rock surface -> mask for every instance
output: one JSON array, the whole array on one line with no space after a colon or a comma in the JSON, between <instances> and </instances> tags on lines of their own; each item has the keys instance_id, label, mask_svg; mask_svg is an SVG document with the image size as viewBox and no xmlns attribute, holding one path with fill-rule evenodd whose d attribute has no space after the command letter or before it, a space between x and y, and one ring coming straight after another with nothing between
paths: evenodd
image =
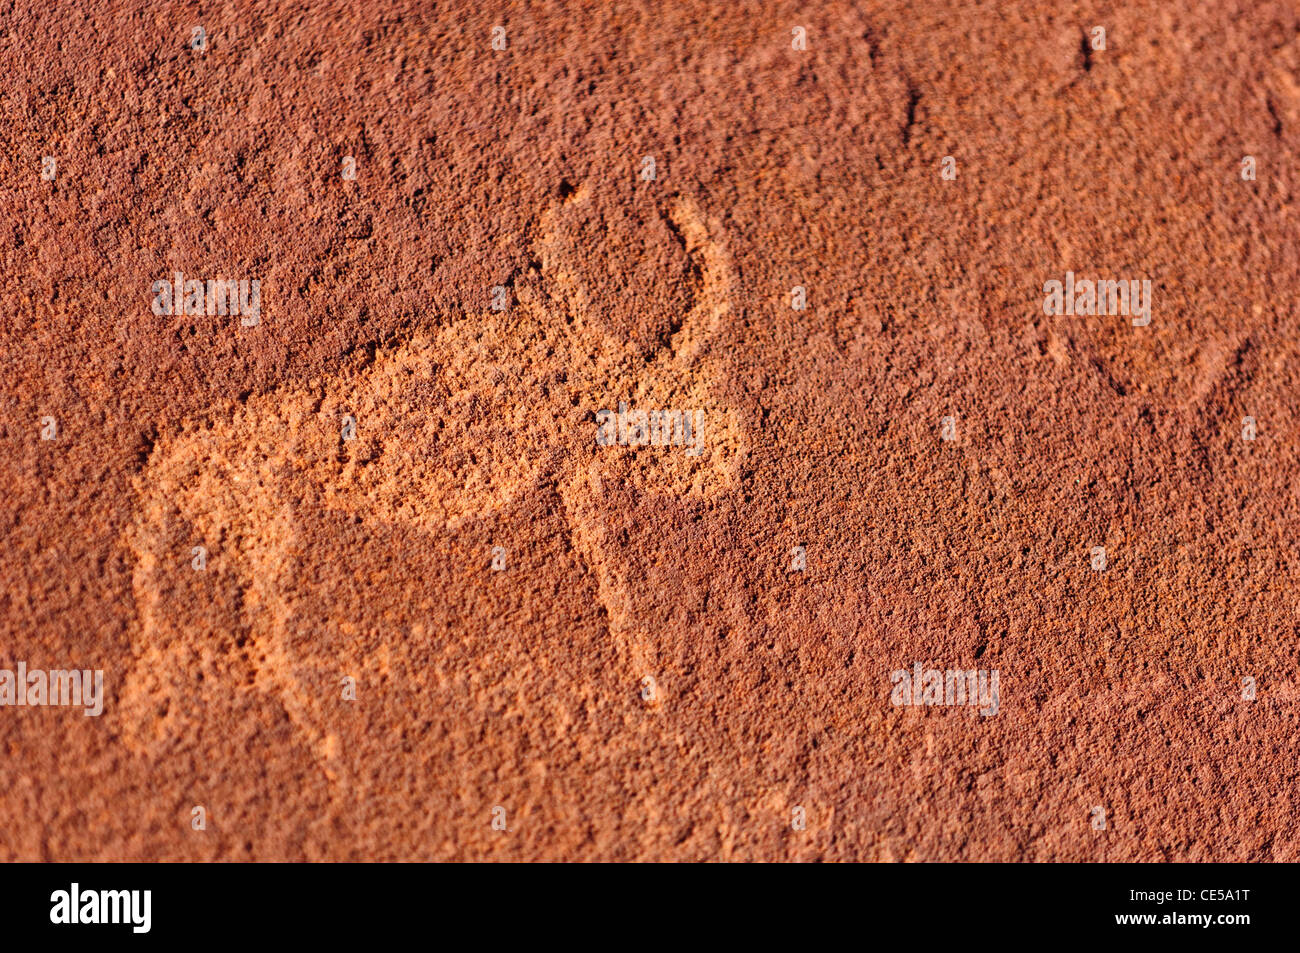
<instances>
[{"instance_id":1,"label":"rock surface","mask_svg":"<svg viewBox=\"0 0 1300 953\"><path fill-rule=\"evenodd\" d=\"M106 699L99 718L65 707L0 707L0 860L1300 860L1300 654L1297 650L1300 256L1295 195L1300 124L1300 24L1294 4L1141 0L1116 8L1035 2L430 5L386 2L223 6L12 2L0 18L0 486L0 668L103 669ZM1044 314L1044 283L1075 276L1152 282L1152 319ZM153 282L184 276L260 280L260 317L154 314ZM893 705L891 674L922 668L999 672L997 714L966 705ZM598 412L699 410L701 447L598 445Z\"/></svg>"}]
</instances>

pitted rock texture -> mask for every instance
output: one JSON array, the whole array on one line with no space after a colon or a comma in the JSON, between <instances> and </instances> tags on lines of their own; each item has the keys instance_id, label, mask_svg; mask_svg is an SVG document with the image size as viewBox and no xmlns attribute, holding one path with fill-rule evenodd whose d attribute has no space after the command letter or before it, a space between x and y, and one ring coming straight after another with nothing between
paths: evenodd
<instances>
[{"instance_id":1,"label":"pitted rock texture","mask_svg":"<svg viewBox=\"0 0 1300 953\"><path fill-rule=\"evenodd\" d=\"M0 9L0 271L0 667L103 669L107 696L99 718L65 707L0 707L0 860L712 860L1293 861L1300 857L1300 659L1295 539L1300 523L1300 259L1295 200L1300 121L1300 18L1293 3L842 3L255 4L250 7L16 2ZM261 317L154 314L151 284L174 275L259 279ZM892 673L914 667L999 671L999 710L891 704ZM1152 319L1044 314L1044 282L1076 276L1152 282ZM628 408L700 412L700 448L598 444L599 414Z\"/></svg>"}]
</instances>

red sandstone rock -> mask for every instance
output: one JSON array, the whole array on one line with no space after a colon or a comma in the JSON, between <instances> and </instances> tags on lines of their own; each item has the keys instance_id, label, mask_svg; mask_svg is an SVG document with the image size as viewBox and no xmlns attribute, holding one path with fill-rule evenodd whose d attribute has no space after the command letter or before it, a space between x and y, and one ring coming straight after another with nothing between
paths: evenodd
<instances>
[{"instance_id":1,"label":"red sandstone rock","mask_svg":"<svg viewBox=\"0 0 1300 953\"><path fill-rule=\"evenodd\" d=\"M858 4L334 4L208 8L18 1L0 21L0 381L0 668L102 669L106 696L99 718L68 707L0 707L0 860L308 859L1297 860L1300 689L1296 618L1298 255L1294 191L1300 110L1300 21L1292 4ZM153 314L151 285L175 274L260 281L260 318ZM1066 275L1152 282L1152 320L1043 313L1044 287ZM891 673L922 668L998 671L998 713L957 705L892 705ZM702 410L704 447L596 445L598 411Z\"/></svg>"}]
</instances>

